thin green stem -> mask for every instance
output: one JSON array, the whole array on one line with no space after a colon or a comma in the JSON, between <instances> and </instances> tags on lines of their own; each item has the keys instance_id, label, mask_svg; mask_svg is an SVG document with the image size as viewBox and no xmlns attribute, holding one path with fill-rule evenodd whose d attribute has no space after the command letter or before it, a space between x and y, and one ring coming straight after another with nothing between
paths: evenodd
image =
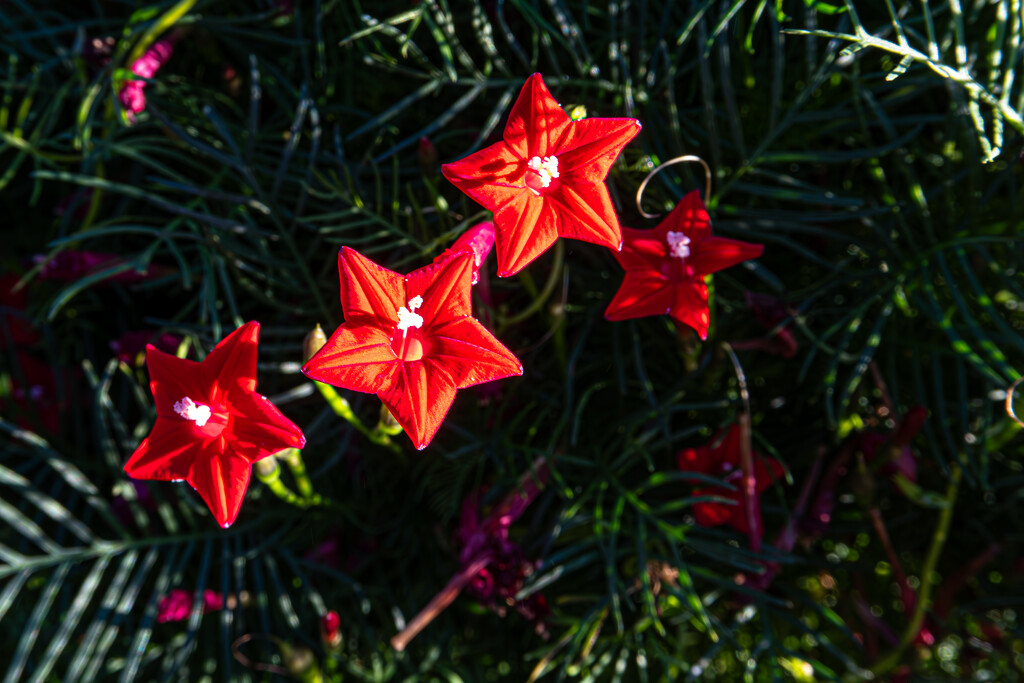
<instances>
[{"instance_id":1,"label":"thin green stem","mask_svg":"<svg viewBox=\"0 0 1024 683\"><path fill-rule=\"evenodd\" d=\"M369 429L355 414L347 400L342 397L334 387L314 380L314 384L336 414L351 425L374 444L388 448L395 452L399 452L399 447L391 441L389 436L379 428L375 430Z\"/></svg>"},{"instance_id":2,"label":"thin green stem","mask_svg":"<svg viewBox=\"0 0 1024 683\"><path fill-rule=\"evenodd\" d=\"M284 461L289 468L294 479L300 495L305 499L312 501L317 497L314 492L313 487L302 458L301 451L295 448L289 448L277 454L277 457Z\"/></svg>"},{"instance_id":3,"label":"thin green stem","mask_svg":"<svg viewBox=\"0 0 1024 683\"><path fill-rule=\"evenodd\" d=\"M559 281L564 259L564 241L558 240L555 246L555 260L550 274L542 290L526 308L516 314L501 321L498 329L503 329L527 319L539 310L550 297Z\"/></svg>"},{"instance_id":4,"label":"thin green stem","mask_svg":"<svg viewBox=\"0 0 1024 683\"><path fill-rule=\"evenodd\" d=\"M951 477L944 499L945 505L941 511L921 573L921 586L914 610L897 646L870 669L876 678L880 677L895 668L901 661L906 650L913 642L920 630L925 618L925 614L931 603L931 595L936 583L935 576L937 564L948 535L962 473L961 469L955 462L952 466Z\"/></svg>"}]
</instances>

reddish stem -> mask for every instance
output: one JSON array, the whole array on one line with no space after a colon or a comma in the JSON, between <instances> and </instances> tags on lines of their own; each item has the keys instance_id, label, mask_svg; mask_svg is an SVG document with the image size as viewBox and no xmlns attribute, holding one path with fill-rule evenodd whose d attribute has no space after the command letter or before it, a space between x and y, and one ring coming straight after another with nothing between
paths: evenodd
<instances>
[{"instance_id":1,"label":"reddish stem","mask_svg":"<svg viewBox=\"0 0 1024 683\"><path fill-rule=\"evenodd\" d=\"M917 596L915 591L909 586L906 575L891 542L879 508L871 507L867 512L881 542L898 581L904 603L904 610L906 614L912 613Z\"/></svg>"},{"instance_id":2,"label":"reddish stem","mask_svg":"<svg viewBox=\"0 0 1024 683\"><path fill-rule=\"evenodd\" d=\"M493 558L489 551L474 558L463 566L448 583L407 625L402 631L391 639L391 645L397 651L402 651L412 639L452 603L465 587L478 573L489 565Z\"/></svg>"}]
</instances>

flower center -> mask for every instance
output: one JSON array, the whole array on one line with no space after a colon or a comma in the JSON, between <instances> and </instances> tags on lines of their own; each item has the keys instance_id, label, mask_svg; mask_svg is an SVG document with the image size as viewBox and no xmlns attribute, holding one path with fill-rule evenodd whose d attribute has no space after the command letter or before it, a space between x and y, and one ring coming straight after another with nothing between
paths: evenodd
<instances>
[{"instance_id":1,"label":"flower center","mask_svg":"<svg viewBox=\"0 0 1024 683\"><path fill-rule=\"evenodd\" d=\"M212 412L209 406L195 403L191 398L186 396L173 405L173 409L178 415L187 420L194 421L198 427L204 427L211 416Z\"/></svg>"},{"instance_id":2,"label":"flower center","mask_svg":"<svg viewBox=\"0 0 1024 683\"><path fill-rule=\"evenodd\" d=\"M682 232L668 231L666 240L669 247L671 256L682 260L690 256L691 252L690 247L691 239Z\"/></svg>"},{"instance_id":3,"label":"flower center","mask_svg":"<svg viewBox=\"0 0 1024 683\"><path fill-rule=\"evenodd\" d=\"M417 295L408 301L406 306L400 307L397 312L398 318L395 335L392 340L392 347L397 356L403 360L408 361L420 360L423 356L423 345L418 333L414 332L410 335L410 330L415 330L421 328L424 322L423 317L414 312L423 305L423 296Z\"/></svg>"},{"instance_id":4,"label":"flower center","mask_svg":"<svg viewBox=\"0 0 1024 683\"><path fill-rule=\"evenodd\" d=\"M418 295L407 302L407 306L400 307L397 312L399 321L398 319L397 329L401 331L405 332L410 328L420 328L424 322L422 316L414 312L423 305L423 297Z\"/></svg>"},{"instance_id":5,"label":"flower center","mask_svg":"<svg viewBox=\"0 0 1024 683\"><path fill-rule=\"evenodd\" d=\"M533 156L528 163L528 170L525 176L525 184L537 195L541 194L540 190L550 187L552 179L559 177L558 164L558 159L554 156L547 156L542 158L539 156Z\"/></svg>"}]
</instances>

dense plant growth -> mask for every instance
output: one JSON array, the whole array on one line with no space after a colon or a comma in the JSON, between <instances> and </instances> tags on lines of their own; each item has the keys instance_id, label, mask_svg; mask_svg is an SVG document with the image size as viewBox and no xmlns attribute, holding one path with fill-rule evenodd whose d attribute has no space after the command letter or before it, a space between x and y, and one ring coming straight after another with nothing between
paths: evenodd
<instances>
[{"instance_id":1,"label":"dense plant growth","mask_svg":"<svg viewBox=\"0 0 1024 683\"><path fill-rule=\"evenodd\" d=\"M0 205L7 219L0 262L0 654L7 680L467 680L1017 680L1024 671L1021 422L1013 390L1024 365L1024 170L1024 7L1019 0L679 0L675 2L227 0L41 2L0 3ZM521 123L527 105L559 135ZM179 425L204 431L201 442L177 437ZM520 175L493 184L502 163ZM556 205L562 187L580 200Z\"/></svg>"}]
</instances>

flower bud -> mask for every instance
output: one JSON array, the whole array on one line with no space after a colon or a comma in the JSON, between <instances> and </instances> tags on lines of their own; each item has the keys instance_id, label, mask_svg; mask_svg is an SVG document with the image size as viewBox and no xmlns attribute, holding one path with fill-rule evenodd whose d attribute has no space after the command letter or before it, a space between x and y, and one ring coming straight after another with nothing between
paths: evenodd
<instances>
[{"instance_id":1,"label":"flower bud","mask_svg":"<svg viewBox=\"0 0 1024 683\"><path fill-rule=\"evenodd\" d=\"M305 337L303 343L303 358L304 362L310 359L321 349L327 344L327 337L319 324L317 324L314 330L310 331Z\"/></svg>"},{"instance_id":2,"label":"flower bud","mask_svg":"<svg viewBox=\"0 0 1024 683\"><path fill-rule=\"evenodd\" d=\"M569 111L570 118L574 121L578 121L587 118L587 110L585 106L581 104L572 107Z\"/></svg>"},{"instance_id":3,"label":"flower bud","mask_svg":"<svg viewBox=\"0 0 1024 683\"><path fill-rule=\"evenodd\" d=\"M402 432L402 427L395 418L386 405L382 405L381 408L378 429L389 435L396 435Z\"/></svg>"},{"instance_id":4,"label":"flower bud","mask_svg":"<svg viewBox=\"0 0 1024 683\"><path fill-rule=\"evenodd\" d=\"M340 617L336 611L332 610L320 618L320 626L322 639L326 648L331 649L336 649L340 648L342 641L342 636L340 630Z\"/></svg>"},{"instance_id":5,"label":"flower bud","mask_svg":"<svg viewBox=\"0 0 1024 683\"><path fill-rule=\"evenodd\" d=\"M418 160L421 170L425 173L430 173L436 171L439 159L437 149L428 137L424 136L419 139L417 154L418 152Z\"/></svg>"}]
</instances>

